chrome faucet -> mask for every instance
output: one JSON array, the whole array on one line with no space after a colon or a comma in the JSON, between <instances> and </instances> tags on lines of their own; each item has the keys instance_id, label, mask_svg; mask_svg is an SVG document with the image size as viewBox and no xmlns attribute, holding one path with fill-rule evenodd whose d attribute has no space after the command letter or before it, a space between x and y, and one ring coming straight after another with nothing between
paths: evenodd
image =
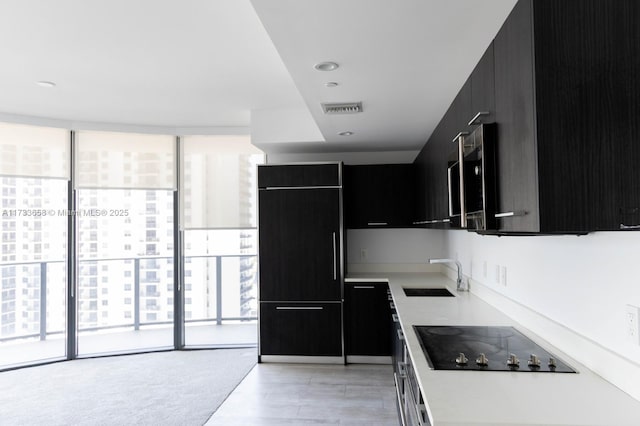
<instances>
[{"instance_id":1,"label":"chrome faucet","mask_svg":"<svg viewBox=\"0 0 640 426\"><path fill-rule=\"evenodd\" d=\"M458 260L446 258L440 259L429 259L429 264L446 263L455 263L457 268L457 278L456 285L457 283L456 290L459 291L468 291L468 288L464 284L462 272L462 265Z\"/></svg>"}]
</instances>

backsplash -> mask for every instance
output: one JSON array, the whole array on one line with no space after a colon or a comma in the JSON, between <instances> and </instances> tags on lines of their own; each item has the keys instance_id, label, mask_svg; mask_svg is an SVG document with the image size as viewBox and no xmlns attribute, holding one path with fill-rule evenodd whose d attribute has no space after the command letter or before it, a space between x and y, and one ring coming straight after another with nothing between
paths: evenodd
<instances>
[{"instance_id":1,"label":"backsplash","mask_svg":"<svg viewBox=\"0 0 640 426\"><path fill-rule=\"evenodd\" d=\"M444 253L446 232L441 230L413 229L349 229L347 233L346 244L347 264L421 264L428 265L429 257L441 257Z\"/></svg>"},{"instance_id":2,"label":"backsplash","mask_svg":"<svg viewBox=\"0 0 640 426\"><path fill-rule=\"evenodd\" d=\"M398 265L404 265L413 270L430 257L451 257L461 260L464 274L471 279L472 291L566 352L640 401L640 346L627 339L625 308L627 304L640 306L640 262L638 258L640 243L640 232L601 232L580 236L555 236L509 237L483 236L467 231L448 231L417 229L381 229L377 230L349 230L347 234L347 262L359 271L376 265L383 269L392 264L397 271ZM367 259L362 259L361 248L367 248Z\"/></svg>"},{"instance_id":3,"label":"backsplash","mask_svg":"<svg viewBox=\"0 0 640 426\"><path fill-rule=\"evenodd\" d=\"M497 237L480 235L464 231L448 231L444 241L447 256L456 257L461 261L466 275L479 285L474 292L545 338L636 398L640 400L640 346L627 337L626 316L626 304L640 306L640 263L638 257L640 234L632 232L604 232L578 236ZM573 331L575 339L569 338L564 331ZM505 297L494 297L491 293Z\"/></svg>"}]
</instances>

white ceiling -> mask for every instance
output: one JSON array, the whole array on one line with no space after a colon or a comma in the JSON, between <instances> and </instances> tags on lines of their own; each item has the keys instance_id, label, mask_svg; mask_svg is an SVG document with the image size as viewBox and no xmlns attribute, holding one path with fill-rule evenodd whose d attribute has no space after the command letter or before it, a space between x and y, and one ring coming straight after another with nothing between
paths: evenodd
<instances>
[{"instance_id":1,"label":"white ceiling","mask_svg":"<svg viewBox=\"0 0 640 426\"><path fill-rule=\"evenodd\" d=\"M251 127L252 115L260 126L255 142L266 150L293 151L331 151L416 150L423 144L513 6L516 0L315 0L54 0L0 0L0 114L83 122L185 128ZM324 116L320 102L363 101L364 113L344 116ZM327 60L338 62L341 68L330 73L313 70L314 63ZM35 83L41 80L55 81L56 88L42 88ZM338 81L339 87L325 88L325 81ZM355 135L343 138L336 133L349 130Z\"/></svg>"}]
</instances>

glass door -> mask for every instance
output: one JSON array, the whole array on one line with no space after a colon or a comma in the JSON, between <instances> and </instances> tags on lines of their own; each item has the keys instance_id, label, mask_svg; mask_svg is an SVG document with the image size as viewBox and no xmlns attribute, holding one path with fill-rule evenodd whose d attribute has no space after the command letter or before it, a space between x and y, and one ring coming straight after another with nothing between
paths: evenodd
<instances>
[{"instance_id":1,"label":"glass door","mask_svg":"<svg viewBox=\"0 0 640 426\"><path fill-rule=\"evenodd\" d=\"M66 289L67 199L69 172L69 132L59 129L0 123L1 256L0 261L0 369L47 360L63 359L66 355Z\"/></svg>"},{"instance_id":2,"label":"glass door","mask_svg":"<svg viewBox=\"0 0 640 426\"><path fill-rule=\"evenodd\" d=\"M251 145L248 136L191 136L182 138L183 156L181 184L184 236L184 300L185 346L252 346L257 344L257 241L256 218L256 165L264 162L264 154Z\"/></svg>"},{"instance_id":3,"label":"glass door","mask_svg":"<svg viewBox=\"0 0 640 426\"><path fill-rule=\"evenodd\" d=\"M76 138L76 190L77 286L77 339L79 356L169 348L173 348L174 284L174 216L175 138L170 136L144 135L118 133L80 132Z\"/></svg>"}]
</instances>

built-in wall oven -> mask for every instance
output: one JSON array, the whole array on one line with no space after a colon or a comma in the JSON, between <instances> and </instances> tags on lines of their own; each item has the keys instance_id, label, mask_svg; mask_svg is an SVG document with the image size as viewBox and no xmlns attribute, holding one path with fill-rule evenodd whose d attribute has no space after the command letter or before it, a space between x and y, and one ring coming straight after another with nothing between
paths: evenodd
<instances>
[{"instance_id":1,"label":"built-in wall oven","mask_svg":"<svg viewBox=\"0 0 640 426\"><path fill-rule=\"evenodd\" d=\"M460 132L454 140L455 148L448 158L448 174L449 214L453 226L461 228L483 230L496 228L495 211L497 203L496 172L496 123L484 123L479 125L470 133Z\"/></svg>"}]
</instances>

